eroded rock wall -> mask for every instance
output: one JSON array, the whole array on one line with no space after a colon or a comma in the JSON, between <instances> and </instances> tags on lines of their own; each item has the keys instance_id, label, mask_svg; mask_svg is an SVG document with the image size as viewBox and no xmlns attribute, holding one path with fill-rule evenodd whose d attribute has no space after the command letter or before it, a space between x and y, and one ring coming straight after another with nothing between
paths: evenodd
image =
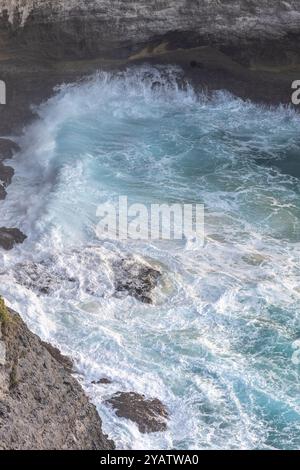
<instances>
[{"instance_id":1,"label":"eroded rock wall","mask_svg":"<svg viewBox=\"0 0 300 470\"><path fill-rule=\"evenodd\" d=\"M127 0L0 0L0 11L2 38L2 46L11 47L21 46L25 50L31 49L36 53L54 58L70 56L81 57L104 55L124 57L151 41L166 37L177 46L188 47L205 44L220 44L224 47L234 47L243 44L262 43L267 45L272 41L289 39L291 54L295 54L294 42L300 31L300 2L296 0L144 0L137 1Z\"/></svg>"}]
</instances>

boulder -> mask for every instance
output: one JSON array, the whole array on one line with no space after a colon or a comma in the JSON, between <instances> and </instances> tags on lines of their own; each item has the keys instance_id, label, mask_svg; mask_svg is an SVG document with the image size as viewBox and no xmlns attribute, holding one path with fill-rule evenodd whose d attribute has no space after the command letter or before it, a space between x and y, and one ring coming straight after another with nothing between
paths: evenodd
<instances>
[{"instance_id":1,"label":"boulder","mask_svg":"<svg viewBox=\"0 0 300 470\"><path fill-rule=\"evenodd\" d=\"M92 381L92 384L95 385L107 385L112 384L112 381L109 379L104 377L96 381Z\"/></svg>"},{"instance_id":2,"label":"boulder","mask_svg":"<svg viewBox=\"0 0 300 470\"><path fill-rule=\"evenodd\" d=\"M24 242L24 241L27 237L20 230L16 228L12 228L0 227L0 247L1 247L6 250L11 250L16 244L20 244Z\"/></svg>"},{"instance_id":3,"label":"boulder","mask_svg":"<svg viewBox=\"0 0 300 470\"><path fill-rule=\"evenodd\" d=\"M3 165L0 161L0 182L2 182L3 186L7 187L11 182L14 174L14 169L9 166L7 166Z\"/></svg>"},{"instance_id":4,"label":"boulder","mask_svg":"<svg viewBox=\"0 0 300 470\"><path fill-rule=\"evenodd\" d=\"M106 401L106 403L113 407L118 417L129 419L137 424L140 432L145 433L162 432L167 429L167 420L169 415L165 406L158 398L148 399L143 395L133 392L119 392Z\"/></svg>"},{"instance_id":5,"label":"boulder","mask_svg":"<svg viewBox=\"0 0 300 470\"><path fill-rule=\"evenodd\" d=\"M115 276L114 280L116 292L120 295L125 294L133 297L143 303L152 304L153 300L151 296L152 291L157 287L159 280L161 276L161 272L148 265L131 258L125 258L120 261L115 262L113 267Z\"/></svg>"}]
</instances>

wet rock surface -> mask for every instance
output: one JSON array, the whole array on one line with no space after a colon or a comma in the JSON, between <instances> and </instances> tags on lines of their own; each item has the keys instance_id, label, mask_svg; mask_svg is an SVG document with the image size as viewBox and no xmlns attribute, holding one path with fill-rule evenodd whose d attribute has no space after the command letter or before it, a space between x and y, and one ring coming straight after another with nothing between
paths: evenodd
<instances>
[{"instance_id":1,"label":"wet rock surface","mask_svg":"<svg viewBox=\"0 0 300 470\"><path fill-rule=\"evenodd\" d=\"M129 419L137 424L140 432L145 433L162 432L167 429L167 425L168 413L166 408L162 402L156 398L152 399L148 399L143 395L138 394L134 392L119 392L106 401L115 411L118 417Z\"/></svg>"},{"instance_id":2,"label":"wet rock surface","mask_svg":"<svg viewBox=\"0 0 300 470\"><path fill-rule=\"evenodd\" d=\"M5 189L4 186L3 187L0 181L0 200L6 199L5 198L7 194Z\"/></svg>"},{"instance_id":3,"label":"wet rock surface","mask_svg":"<svg viewBox=\"0 0 300 470\"><path fill-rule=\"evenodd\" d=\"M68 253L64 253L56 258L55 257L36 262L30 262L16 265L12 272L14 280L18 283L40 295L65 294L73 290L74 292L81 290L86 294L96 297L113 296L122 297L131 296L141 302L149 304L153 303L152 292L157 286L162 272L152 268L149 264L138 258L133 257L121 258L112 254L106 258L100 249L95 247L89 247L81 251L75 250ZM68 262L68 270L58 262L61 255ZM82 279L81 269L90 274ZM113 276L113 283L110 281Z\"/></svg>"},{"instance_id":4,"label":"wet rock surface","mask_svg":"<svg viewBox=\"0 0 300 470\"><path fill-rule=\"evenodd\" d=\"M13 168L3 165L0 161L0 200L5 199L6 195L6 190L7 186L11 183L14 172Z\"/></svg>"},{"instance_id":5,"label":"wet rock surface","mask_svg":"<svg viewBox=\"0 0 300 470\"><path fill-rule=\"evenodd\" d=\"M16 144L12 141L8 139L6 139L0 138L0 162L7 159L12 158L13 155L20 150L17 144Z\"/></svg>"},{"instance_id":6,"label":"wet rock surface","mask_svg":"<svg viewBox=\"0 0 300 470\"><path fill-rule=\"evenodd\" d=\"M56 361L63 366L66 371L71 373L74 371L73 362L70 358L62 354L61 353L58 348L57 348L50 344L42 341L42 344Z\"/></svg>"},{"instance_id":7,"label":"wet rock surface","mask_svg":"<svg viewBox=\"0 0 300 470\"><path fill-rule=\"evenodd\" d=\"M56 269L53 260L47 260L36 263L35 262L24 264L18 264L14 272L16 282L40 294L46 295L50 295L62 287L62 282L65 289L76 287L79 288L78 280L69 277L67 271L61 272L60 270Z\"/></svg>"},{"instance_id":8,"label":"wet rock surface","mask_svg":"<svg viewBox=\"0 0 300 470\"><path fill-rule=\"evenodd\" d=\"M12 158L13 154L18 151L18 147L15 143L10 140L0 138L0 200L4 200L7 194L6 191L7 186L11 183L14 173L14 169L2 163L6 159Z\"/></svg>"},{"instance_id":9,"label":"wet rock surface","mask_svg":"<svg viewBox=\"0 0 300 470\"><path fill-rule=\"evenodd\" d=\"M4 185L2 186L6 187L11 183L13 175L14 175L14 171L11 167L4 165L0 162L0 182Z\"/></svg>"},{"instance_id":10,"label":"wet rock surface","mask_svg":"<svg viewBox=\"0 0 300 470\"><path fill-rule=\"evenodd\" d=\"M7 187L11 184L14 174L14 170L13 168L2 163L5 160L12 158L14 154L20 150L17 144L15 144L12 140L0 138L0 201L5 199L7 195ZM21 231L16 228L12 228L0 227L0 247L6 250L10 250L17 244L22 243L27 238ZM0 118L1 120L1 113ZM0 128L1 130L1 123Z\"/></svg>"},{"instance_id":11,"label":"wet rock surface","mask_svg":"<svg viewBox=\"0 0 300 470\"><path fill-rule=\"evenodd\" d=\"M104 377L96 381L92 381L92 384L95 385L108 385L112 384L112 381L109 379Z\"/></svg>"},{"instance_id":12,"label":"wet rock surface","mask_svg":"<svg viewBox=\"0 0 300 470\"><path fill-rule=\"evenodd\" d=\"M159 280L161 276L161 272L146 264L138 263L134 260L130 259L124 259L119 262L114 264L115 278L115 284L116 292L120 295L129 295L143 303L152 304L153 300L151 296L152 291L157 287Z\"/></svg>"},{"instance_id":13,"label":"wet rock surface","mask_svg":"<svg viewBox=\"0 0 300 470\"><path fill-rule=\"evenodd\" d=\"M215 44L226 48L227 52L242 60L253 61L259 57L260 61L267 64L274 51L278 57L289 62L299 59L297 48L297 37L299 40L300 14L299 0L228 0L224 1L216 0L175 0L168 2L161 0L121 0L113 2L109 0L15 0L0 0L0 21L4 43L23 50L30 50L32 54L42 57L54 58L69 57L82 58L99 56L122 57L139 49L156 39L158 48L162 39L171 41L177 48ZM284 39L290 47L284 52L280 46ZM273 41L273 47L269 47L268 41Z\"/></svg>"},{"instance_id":14,"label":"wet rock surface","mask_svg":"<svg viewBox=\"0 0 300 470\"><path fill-rule=\"evenodd\" d=\"M12 228L0 227L0 248L2 248L7 251L13 249L16 244L20 244L24 242L27 237L20 230L16 228Z\"/></svg>"},{"instance_id":15,"label":"wet rock surface","mask_svg":"<svg viewBox=\"0 0 300 470\"><path fill-rule=\"evenodd\" d=\"M89 449L93 450L100 449L108 450L114 448L114 444L103 433L101 420L94 406L89 402L77 380L69 373L73 363L53 347L44 343L35 335L31 333L18 315L10 311L9 320L0 325L1 333L1 342L5 347L5 362L0 365L0 449Z\"/></svg>"}]
</instances>

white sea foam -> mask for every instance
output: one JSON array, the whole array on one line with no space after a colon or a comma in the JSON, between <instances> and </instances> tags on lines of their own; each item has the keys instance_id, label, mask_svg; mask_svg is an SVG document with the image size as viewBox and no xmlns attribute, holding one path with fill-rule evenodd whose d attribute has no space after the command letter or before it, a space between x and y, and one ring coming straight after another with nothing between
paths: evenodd
<instances>
[{"instance_id":1,"label":"white sea foam","mask_svg":"<svg viewBox=\"0 0 300 470\"><path fill-rule=\"evenodd\" d=\"M32 328L46 340L51 341L75 359L79 379L98 408L106 430L120 448L297 448L300 444L299 370L292 362L292 344L299 329L300 279L299 256L300 203L299 180L275 170L276 161L299 149L300 119L289 108L265 109L220 92L212 98L196 95L190 86L181 86L180 70L142 68L116 74L100 73L84 84L61 87L56 96L39 108L40 120L29 128L20 142L24 150L14 162L16 175L5 202L1 204L1 224L9 226L18 225L28 236L26 242L9 253L1 253L1 292ZM204 249L191 242L121 243L97 239L95 235L97 205L102 202L115 202L120 194L126 194L134 202L167 202L204 203L206 207L206 241ZM134 423L119 418L102 402L118 390L136 391L162 400L170 410L168 432L142 436ZM154 292L154 305L145 305L130 297L115 297L112 265L121 257L130 255L159 267L164 276ZM39 282L49 278L55 288L47 294L37 291L29 274L33 262L39 266ZM112 385L102 386L90 383L104 376L112 378Z\"/></svg>"}]
</instances>

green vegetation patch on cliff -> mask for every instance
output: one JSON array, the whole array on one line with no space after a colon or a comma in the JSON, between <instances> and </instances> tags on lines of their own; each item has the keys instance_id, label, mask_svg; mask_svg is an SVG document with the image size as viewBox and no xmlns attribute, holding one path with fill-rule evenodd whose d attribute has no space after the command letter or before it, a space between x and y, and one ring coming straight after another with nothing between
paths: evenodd
<instances>
[{"instance_id":1,"label":"green vegetation patch on cliff","mask_svg":"<svg viewBox=\"0 0 300 470\"><path fill-rule=\"evenodd\" d=\"M7 324L10 320L10 315L8 310L2 297L0 295L0 321L1 325L3 325Z\"/></svg>"}]
</instances>

